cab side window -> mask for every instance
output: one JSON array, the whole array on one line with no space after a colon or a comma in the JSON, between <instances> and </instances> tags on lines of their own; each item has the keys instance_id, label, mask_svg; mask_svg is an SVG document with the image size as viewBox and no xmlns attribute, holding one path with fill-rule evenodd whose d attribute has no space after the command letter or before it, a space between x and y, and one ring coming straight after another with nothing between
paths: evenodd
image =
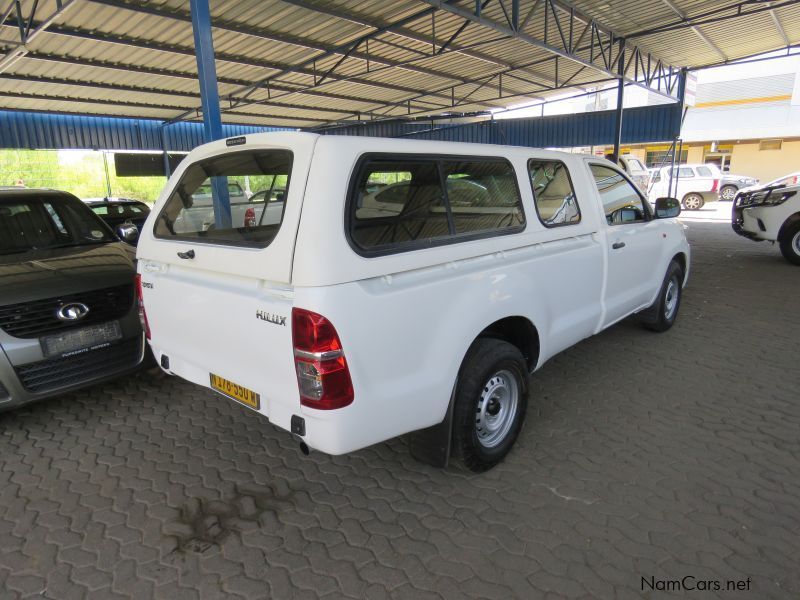
<instances>
[{"instance_id":1,"label":"cab side window","mask_svg":"<svg viewBox=\"0 0 800 600\"><path fill-rule=\"evenodd\" d=\"M642 197L633 185L617 171L604 165L591 164L590 168L604 207L606 219L609 225L615 225L642 222L648 220L648 212Z\"/></svg>"},{"instance_id":2,"label":"cab side window","mask_svg":"<svg viewBox=\"0 0 800 600\"><path fill-rule=\"evenodd\" d=\"M546 227L553 227L580 223L581 219L580 209L566 165L559 161L531 159L528 164L528 168L536 209L540 219Z\"/></svg>"},{"instance_id":3,"label":"cab side window","mask_svg":"<svg viewBox=\"0 0 800 600\"><path fill-rule=\"evenodd\" d=\"M352 182L349 204L348 235L353 246L372 255L388 254L521 231L526 225L514 168L508 160L495 157L460 158L445 156L410 156L406 158L374 155L362 162Z\"/></svg>"}]
</instances>

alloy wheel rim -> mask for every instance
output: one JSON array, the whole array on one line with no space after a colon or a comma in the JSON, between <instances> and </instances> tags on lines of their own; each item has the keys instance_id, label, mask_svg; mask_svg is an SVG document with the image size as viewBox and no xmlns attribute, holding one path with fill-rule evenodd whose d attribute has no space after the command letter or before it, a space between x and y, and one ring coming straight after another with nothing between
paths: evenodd
<instances>
[{"instance_id":1,"label":"alloy wheel rim","mask_svg":"<svg viewBox=\"0 0 800 600\"><path fill-rule=\"evenodd\" d=\"M665 294L664 309L664 315L666 319L671 321L673 318L677 309L678 302L680 291L680 287L676 277L672 277L669 281Z\"/></svg>"},{"instance_id":2,"label":"alloy wheel rim","mask_svg":"<svg viewBox=\"0 0 800 600\"><path fill-rule=\"evenodd\" d=\"M519 401L519 387L516 379L509 370L500 370L491 376L484 385L476 406L476 432L479 443L486 448L493 448L501 444L508 434L513 424Z\"/></svg>"},{"instance_id":3,"label":"alloy wheel rim","mask_svg":"<svg viewBox=\"0 0 800 600\"><path fill-rule=\"evenodd\" d=\"M798 255L800 255L800 231L799 231L795 233L795 234L792 241L792 246L794 250L794 252Z\"/></svg>"},{"instance_id":4,"label":"alloy wheel rim","mask_svg":"<svg viewBox=\"0 0 800 600\"><path fill-rule=\"evenodd\" d=\"M686 199L685 204L687 209L691 210L695 210L699 208L700 201L695 196L691 196Z\"/></svg>"},{"instance_id":5,"label":"alloy wheel rim","mask_svg":"<svg viewBox=\"0 0 800 600\"><path fill-rule=\"evenodd\" d=\"M721 193L722 198L725 200L731 200L733 199L735 195L735 191L731 188L724 188Z\"/></svg>"}]
</instances>

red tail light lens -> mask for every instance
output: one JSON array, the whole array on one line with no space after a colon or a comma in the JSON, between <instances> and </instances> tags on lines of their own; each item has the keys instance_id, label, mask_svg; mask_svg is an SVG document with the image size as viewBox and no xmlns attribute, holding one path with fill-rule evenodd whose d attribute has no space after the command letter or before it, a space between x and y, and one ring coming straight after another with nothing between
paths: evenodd
<instances>
[{"instance_id":1,"label":"red tail light lens","mask_svg":"<svg viewBox=\"0 0 800 600\"><path fill-rule=\"evenodd\" d=\"M145 333L147 340L151 339L151 334L145 310L143 298L141 275L136 273L135 280L137 303L139 318L141 326Z\"/></svg>"},{"instance_id":2,"label":"red tail light lens","mask_svg":"<svg viewBox=\"0 0 800 600\"><path fill-rule=\"evenodd\" d=\"M323 316L304 309L292 308L292 331L296 370L300 394L301 404L315 409L328 410L341 408L353 403L354 392L347 362L337 333L333 325Z\"/></svg>"},{"instance_id":3,"label":"red tail light lens","mask_svg":"<svg viewBox=\"0 0 800 600\"><path fill-rule=\"evenodd\" d=\"M711 192L717 192L720 181L719 179L715 179L714 178L712 187Z\"/></svg>"},{"instance_id":4,"label":"red tail light lens","mask_svg":"<svg viewBox=\"0 0 800 600\"><path fill-rule=\"evenodd\" d=\"M252 227L256 226L256 218L255 209L251 207L246 209L244 219L244 227Z\"/></svg>"}]
</instances>

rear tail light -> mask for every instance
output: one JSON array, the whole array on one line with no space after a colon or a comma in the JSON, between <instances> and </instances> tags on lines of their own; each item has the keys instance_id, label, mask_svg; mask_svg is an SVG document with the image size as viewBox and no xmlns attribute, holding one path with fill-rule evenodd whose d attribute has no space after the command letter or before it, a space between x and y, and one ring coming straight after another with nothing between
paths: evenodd
<instances>
[{"instance_id":1,"label":"rear tail light","mask_svg":"<svg viewBox=\"0 0 800 600\"><path fill-rule=\"evenodd\" d=\"M715 179L714 178L712 187L711 192L717 192L718 190L719 185L720 181L719 179Z\"/></svg>"},{"instance_id":2,"label":"rear tail light","mask_svg":"<svg viewBox=\"0 0 800 600\"><path fill-rule=\"evenodd\" d=\"M292 332L296 370L302 405L317 409L326 410L342 408L352 403L354 396L354 392L347 362L337 333L333 325L322 315L303 309L292 308Z\"/></svg>"},{"instance_id":3,"label":"rear tail light","mask_svg":"<svg viewBox=\"0 0 800 600\"><path fill-rule=\"evenodd\" d=\"M252 227L256 226L256 216L254 208L251 207L246 209L244 219L244 227Z\"/></svg>"},{"instance_id":4,"label":"rear tail light","mask_svg":"<svg viewBox=\"0 0 800 600\"><path fill-rule=\"evenodd\" d=\"M141 276L140 274L136 274L135 278L138 313L141 326L148 340L151 339L151 334L145 310L143 298Z\"/></svg>"}]
</instances>

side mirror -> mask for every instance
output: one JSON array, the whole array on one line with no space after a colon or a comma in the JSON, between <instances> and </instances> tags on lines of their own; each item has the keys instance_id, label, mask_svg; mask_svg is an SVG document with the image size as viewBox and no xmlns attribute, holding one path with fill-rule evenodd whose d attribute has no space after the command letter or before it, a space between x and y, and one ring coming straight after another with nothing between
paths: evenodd
<instances>
[{"instance_id":1,"label":"side mirror","mask_svg":"<svg viewBox=\"0 0 800 600\"><path fill-rule=\"evenodd\" d=\"M134 224L124 223L117 228L116 233L121 240L131 245L135 245L139 237L139 230Z\"/></svg>"},{"instance_id":2,"label":"side mirror","mask_svg":"<svg viewBox=\"0 0 800 600\"><path fill-rule=\"evenodd\" d=\"M678 199L667 197L661 197L656 200L655 207L656 218L673 218L678 216L681 212L681 206Z\"/></svg>"}]
</instances>

